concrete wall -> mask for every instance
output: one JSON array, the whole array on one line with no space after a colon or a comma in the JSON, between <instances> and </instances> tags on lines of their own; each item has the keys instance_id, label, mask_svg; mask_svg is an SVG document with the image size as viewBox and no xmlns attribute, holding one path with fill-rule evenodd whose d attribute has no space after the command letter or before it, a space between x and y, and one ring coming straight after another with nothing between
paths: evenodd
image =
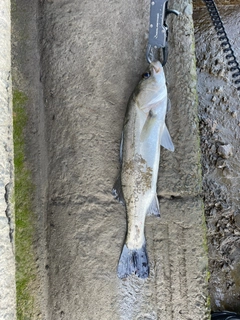
<instances>
[{"instance_id":1,"label":"concrete wall","mask_svg":"<svg viewBox=\"0 0 240 320\"><path fill-rule=\"evenodd\" d=\"M0 319L5 320L14 320L16 316L15 307L16 309L15 294L15 268L14 245L14 231L13 188L13 181L14 177L13 172L13 160L12 121L11 67L11 63L10 40L11 36L10 32L11 28L10 15L10 0L2 0L0 3L0 46L1 50L0 55L0 125L0 289Z\"/></svg>"},{"instance_id":2,"label":"concrete wall","mask_svg":"<svg viewBox=\"0 0 240 320\"><path fill-rule=\"evenodd\" d=\"M192 3L186 0L170 1L169 6L181 12L180 18L169 18L169 60L165 69L172 108L168 115L168 125L176 150L173 154L163 149L161 157L158 188L162 218L147 217L146 226L147 247L150 261L150 276L146 281L132 276L123 281L117 278L116 270L126 231L126 210L111 196L111 190L119 171L119 150L122 127L128 99L146 67L145 54L148 34L149 0L142 0L137 2L104 0L100 2L71 0L47 1L34 2L34 11L27 0L20 0L18 4L18 12L25 23L19 23L17 28L23 28L25 38L24 46L19 43L15 60L23 70L23 88L31 102L27 108L29 119L27 139L28 160L33 168L36 191L35 199L38 222L38 234L35 238L41 252L36 253L40 272L42 301L40 318L49 320L70 319L136 320L145 319L204 320L209 318L207 278L207 258L201 194L201 180L196 85L196 73L192 16ZM25 63L17 61L22 49ZM39 2L40 12L35 9ZM43 85L43 97L40 93ZM44 237L46 232L46 247Z\"/></svg>"},{"instance_id":3,"label":"concrete wall","mask_svg":"<svg viewBox=\"0 0 240 320\"><path fill-rule=\"evenodd\" d=\"M204 242L203 211L201 197L201 182L196 85L196 74L192 17L192 4L185 0L171 1L169 5L182 13L179 18L173 17L169 19L169 59L166 69L167 81L172 108L168 116L168 124L176 149L174 153L162 150L158 188L162 218L148 217L146 225L147 248L151 265L150 277L146 281L133 277L123 280L117 279L116 270L126 231L126 218L125 209L111 197L111 190L119 170L119 152L121 132L128 99L146 67L145 54L148 33L149 1L145 0L132 2L126 1L60 1L45 1L42 10L42 79L44 87L48 151L48 200L47 225L49 296L48 303L49 319L94 319L115 320L152 319L199 320L208 319L207 258L206 246Z\"/></svg>"}]
</instances>

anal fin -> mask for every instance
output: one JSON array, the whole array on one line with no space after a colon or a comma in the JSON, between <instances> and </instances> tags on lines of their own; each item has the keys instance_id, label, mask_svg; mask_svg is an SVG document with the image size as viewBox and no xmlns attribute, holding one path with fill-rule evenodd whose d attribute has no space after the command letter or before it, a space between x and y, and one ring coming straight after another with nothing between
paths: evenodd
<instances>
[{"instance_id":1,"label":"anal fin","mask_svg":"<svg viewBox=\"0 0 240 320\"><path fill-rule=\"evenodd\" d=\"M155 194L155 196L153 198L152 202L149 207L147 213L147 215L154 215L158 217L160 217L160 213L159 204L157 196L157 194Z\"/></svg>"}]
</instances>

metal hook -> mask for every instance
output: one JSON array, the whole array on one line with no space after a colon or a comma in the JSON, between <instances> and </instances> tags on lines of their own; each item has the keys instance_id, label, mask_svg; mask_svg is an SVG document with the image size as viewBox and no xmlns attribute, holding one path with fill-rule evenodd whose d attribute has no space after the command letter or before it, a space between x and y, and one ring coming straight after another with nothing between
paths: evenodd
<instances>
[{"instance_id":1,"label":"metal hook","mask_svg":"<svg viewBox=\"0 0 240 320\"><path fill-rule=\"evenodd\" d=\"M154 59L153 49L151 45L149 43L147 48L146 55L146 59L149 64L151 64L151 63Z\"/></svg>"},{"instance_id":2,"label":"metal hook","mask_svg":"<svg viewBox=\"0 0 240 320\"><path fill-rule=\"evenodd\" d=\"M171 13L176 15L177 16L181 15L180 14L180 12L176 10L172 9L167 9L166 12L166 18L170 13L171 15Z\"/></svg>"},{"instance_id":3,"label":"metal hook","mask_svg":"<svg viewBox=\"0 0 240 320\"><path fill-rule=\"evenodd\" d=\"M149 44L147 48L146 55L146 59L149 64L151 64L154 60L154 49L158 50L156 49L158 48L154 48ZM163 54L162 55L163 60L162 61L162 65L163 67L166 63L168 58L168 45L166 42L166 46L163 48L162 49Z\"/></svg>"}]
</instances>

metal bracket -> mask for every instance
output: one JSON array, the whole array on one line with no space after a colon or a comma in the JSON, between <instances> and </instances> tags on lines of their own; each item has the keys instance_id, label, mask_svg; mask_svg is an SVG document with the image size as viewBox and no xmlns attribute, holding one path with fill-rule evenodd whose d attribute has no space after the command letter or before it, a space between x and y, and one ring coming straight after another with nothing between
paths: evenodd
<instances>
[{"instance_id":1,"label":"metal bracket","mask_svg":"<svg viewBox=\"0 0 240 320\"><path fill-rule=\"evenodd\" d=\"M171 10L167 8L168 0L151 0L150 5L150 13L149 36L147 52L146 58L148 62L152 61L153 57L153 49L163 48L163 64L167 63L167 53L166 55L167 49L168 27L166 23L166 19L168 15L172 13L179 16L179 12L175 10Z\"/></svg>"},{"instance_id":2,"label":"metal bracket","mask_svg":"<svg viewBox=\"0 0 240 320\"><path fill-rule=\"evenodd\" d=\"M153 47L161 48L165 47L166 43L167 35L167 29L165 25L166 7L168 0L152 0L150 6L150 15L149 36L149 44Z\"/></svg>"}]
</instances>

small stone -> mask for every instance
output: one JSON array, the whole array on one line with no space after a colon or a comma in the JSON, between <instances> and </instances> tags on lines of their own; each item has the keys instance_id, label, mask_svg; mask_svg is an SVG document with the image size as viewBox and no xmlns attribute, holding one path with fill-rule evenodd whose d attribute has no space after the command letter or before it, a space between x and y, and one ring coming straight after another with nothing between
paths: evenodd
<instances>
[{"instance_id":1,"label":"small stone","mask_svg":"<svg viewBox=\"0 0 240 320\"><path fill-rule=\"evenodd\" d=\"M211 100L213 102L217 101L216 100L216 96L213 96Z\"/></svg>"},{"instance_id":2,"label":"small stone","mask_svg":"<svg viewBox=\"0 0 240 320\"><path fill-rule=\"evenodd\" d=\"M217 202L216 204L215 202L215 207L220 208L222 207L221 202Z\"/></svg>"},{"instance_id":3,"label":"small stone","mask_svg":"<svg viewBox=\"0 0 240 320\"><path fill-rule=\"evenodd\" d=\"M221 86L216 86L215 88L215 92L222 92L223 91L223 87Z\"/></svg>"},{"instance_id":4,"label":"small stone","mask_svg":"<svg viewBox=\"0 0 240 320\"><path fill-rule=\"evenodd\" d=\"M231 231L226 228L225 227L224 232L225 236L227 236L231 235Z\"/></svg>"},{"instance_id":5,"label":"small stone","mask_svg":"<svg viewBox=\"0 0 240 320\"><path fill-rule=\"evenodd\" d=\"M212 124L210 128L211 128L211 132L214 133L216 131L217 127L217 122L214 120L212 123Z\"/></svg>"},{"instance_id":6,"label":"small stone","mask_svg":"<svg viewBox=\"0 0 240 320\"><path fill-rule=\"evenodd\" d=\"M216 166L217 168L221 168L221 169L227 166L226 161L226 160L222 158L218 158L217 161Z\"/></svg>"},{"instance_id":7,"label":"small stone","mask_svg":"<svg viewBox=\"0 0 240 320\"><path fill-rule=\"evenodd\" d=\"M222 98L222 102L227 102L228 98L227 100L227 97L223 96Z\"/></svg>"},{"instance_id":8,"label":"small stone","mask_svg":"<svg viewBox=\"0 0 240 320\"><path fill-rule=\"evenodd\" d=\"M229 269L226 263L224 263L222 267L222 271L225 272L229 270Z\"/></svg>"},{"instance_id":9,"label":"small stone","mask_svg":"<svg viewBox=\"0 0 240 320\"><path fill-rule=\"evenodd\" d=\"M229 167L225 167L223 170L223 174L227 179L227 177L231 177L232 173L232 171Z\"/></svg>"},{"instance_id":10,"label":"small stone","mask_svg":"<svg viewBox=\"0 0 240 320\"><path fill-rule=\"evenodd\" d=\"M220 69L218 73L218 75L219 77L223 77L224 75L224 69Z\"/></svg>"},{"instance_id":11,"label":"small stone","mask_svg":"<svg viewBox=\"0 0 240 320\"><path fill-rule=\"evenodd\" d=\"M235 111L234 110L231 114L233 118L236 118L237 116L237 112Z\"/></svg>"},{"instance_id":12,"label":"small stone","mask_svg":"<svg viewBox=\"0 0 240 320\"><path fill-rule=\"evenodd\" d=\"M231 156L233 155L233 148L231 144L226 144L228 145L222 145L218 147L218 154L222 156L222 158L227 159Z\"/></svg>"},{"instance_id":13,"label":"small stone","mask_svg":"<svg viewBox=\"0 0 240 320\"><path fill-rule=\"evenodd\" d=\"M210 214L211 216L216 217L217 215L217 211L214 207L210 212Z\"/></svg>"}]
</instances>

